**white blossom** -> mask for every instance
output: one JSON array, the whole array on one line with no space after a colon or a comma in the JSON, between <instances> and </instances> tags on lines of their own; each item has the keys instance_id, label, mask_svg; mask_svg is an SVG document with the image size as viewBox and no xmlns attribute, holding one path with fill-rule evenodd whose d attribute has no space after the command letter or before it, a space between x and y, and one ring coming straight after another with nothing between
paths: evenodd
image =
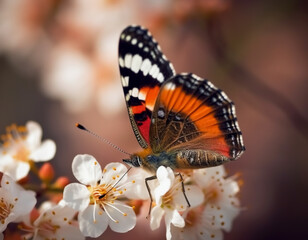
<instances>
[{"instance_id":1,"label":"white blossom","mask_svg":"<svg viewBox=\"0 0 308 240\"><path fill-rule=\"evenodd\" d=\"M8 127L7 128L7 133L1 137L3 142L0 146L0 170L11 177L15 180L19 180L25 177L29 173L31 161L36 162L44 162L49 160L53 158L55 154L56 150L56 146L53 140L47 140L41 141L42 135L42 131L41 126L37 123L32 121L26 122L26 126L18 126L14 124Z\"/></svg>"},{"instance_id":2,"label":"white blossom","mask_svg":"<svg viewBox=\"0 0 308 240\"><path fill-rule=\"evenodd\" d=\"M34 234L33 236L33 240L58 239L72 239L81 240L86 239L80 231L77 222L73 219L76 214L75 210L65 205L60 203L57 205L53 204L43 205L39 210L40 214L38 218L34 221L32 226Z\"/></svg>"},{"instance_id":3,"label":"white blossom","mask_svg":"<svg viewBox=\"0 0 308 240\"><path fill-rule=\"evenodd\" d=\"M190 180L195 183L201 188L204 195L204 202L197 207L188 209L183 215L185 222L185 228L177 228L173 227L171 230L172 234L172 239L177 239L182 240L186 239L197 240L203 240L208 239L219 240L223 239L223 230L230 231L232 226L232 221L240 213L240 204L236 195L239 191L238 183L235 181L233 177L225 178L226 174L223 166L219 166L217 167L194 170L191 175Z\"/></svg>"},{"instance_id":4,"label":"white blossom","mask_svg":"<svg viewBox=\"0 0 308 240\"><path fill-rule=\"evenodd\" d=\"M175 177L174 172L168 167L166 168L162 166L157 169L156 175L158 180L158 186L154 189L154 193L155 205L151 212L151 220L150 225L152 230L157 229L160 225L161 220L164 215L166 230L166 239L170 240L172 236L171 233L171 224L176 227L182 228L186 225L184 219L179 212L186 211L188 204L184 196L184 193L182 187L182 182L180 177ZM192 207L196 206L203 202L203 195L201 191L198 187L193 185L185 186L185 193L189 202Z\"/></svg>"},{"instance_id":5,"label":"white blossom","mask_svg":"<svg viewBox=\"0 0 308 240\"><path fill-rule=\"evenodd\" d=\"M136 216L133 209L122 201L121 200L124 196L125 189L132 183L126 182L127 178L126 173L127 169L122 163L110 163L102 170L100 165L93 156L86 155L77 155L74 159L72 165L73 174L80 183L71 183L65 187L63 198L66 204L79 212L78 219L81 232L86 236L94 237L98 237L105 231L108 226L114 231L124 233L134 228L136 221Z\"/></svg>"},{"instance_id":6,"label":"white blossom","mask_svg":"<svg viewBox=\"0 0 308 240\"><path fill-rule=\"evenodd\" d=\"M11 222L16 222L24 216L30 213L36 203L35 192L28 190L24 190L21 186L14 182L12 178L4 174L3 175L1 180L0 197L0 232L2 232L6 229L7 225Z\"/></svg>"}]
</instances>

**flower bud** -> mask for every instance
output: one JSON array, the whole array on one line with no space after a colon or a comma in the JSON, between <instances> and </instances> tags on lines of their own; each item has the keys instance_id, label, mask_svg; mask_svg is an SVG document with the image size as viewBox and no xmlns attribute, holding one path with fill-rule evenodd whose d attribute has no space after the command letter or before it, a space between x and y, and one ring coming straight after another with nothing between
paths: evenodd
<instances>
[{"instance_id":1,"label":"flower bud","mask_svg":"<svg viewBox=\"0 0 308 240\"><path fill-rule=\"evenodd\" d=\"M64 176L60 177L55 181L54 186L60 188L64 189L64 188L68 183L69 185L69 179L66 177L62 177Z\"/></svg>"},{"instance_id":2,"label":"flower bud","mask_svg":"<svg viewBox=\"0 0 308 240\"><path fill-rule=\"evenodd\" d=\"M39 176L42 181L46 182L50 182L54 177L54 170L51 164L50 163L46 163L40 168L39 172Z\"/></svg>"}]
</instances>

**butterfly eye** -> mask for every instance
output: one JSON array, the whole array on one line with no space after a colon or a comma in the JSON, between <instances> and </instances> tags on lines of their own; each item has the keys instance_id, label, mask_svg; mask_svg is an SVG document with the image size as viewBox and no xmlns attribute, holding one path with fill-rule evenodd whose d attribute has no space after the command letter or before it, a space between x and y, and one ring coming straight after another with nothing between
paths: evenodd
<instances>
[{"instance_id":1,"label":"butterfly eye","mask_svg":"<svg viewBox=\"0 0 308 240\"><path fill-rule=\"evenodd\" d=\"M140 157L136 155L132 155L131 158L132 159L123 159L123 163L124 162L131 166L136 167L140 167L142 164L141 158Z\"/></svg>"}]
</instances>

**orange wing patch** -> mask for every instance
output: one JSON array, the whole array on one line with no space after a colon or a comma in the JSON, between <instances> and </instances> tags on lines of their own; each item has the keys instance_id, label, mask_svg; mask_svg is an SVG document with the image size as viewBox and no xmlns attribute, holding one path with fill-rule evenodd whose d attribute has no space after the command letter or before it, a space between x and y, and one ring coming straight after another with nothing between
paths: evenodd
<instances>
[{"instance_id":1,"label":"orange wing patch","mask_svg":"<svg viewBox=\"0 0 308 240\"><path fill-rule=\"evenodd\" d=\"M184 93L182 87L177 87L173 90L168 90L164 89L161 93L160 99L161 103L168 111L172 111L177 113L181 113L190 119L204 135L205 138L212 138L217 136L222 135L222 132L219 128L219 121L215 118L214 113L215 109L213 107L205 105L203 101L201 101L192 95Z\"/></svg>"},{"instance_id":2,"label":"orange wing patch","mask_svg":"<svg viewBox=\"0 0 308 240\"><path fill-rule=\"evenodd\" d=\"M201 149L209 151L214 151L230 158L237 158L244 149L242 142L241 133L238 127L233 109L233 104L224 93L215 87L207 80L199 79L192 75L177 75L162 86L156 103L154 112L157 112L156 118L157 122L153 127L150 134L150 141L156 137L151 135L157 134L159 140L152 145L153 149L175 150L188 149ZM154 146L159 143L162 146Z\"/></svg>"},{"instance_id":3,"label":"orange wing patch","mask_svg":"<svg viewBox=\"0 0 308 240\"><path fill-rule=\"evenodd\" d=\"M160 89L159 85L154 87L144 87L139 90L141 95L144 96L145 96L145 102L146 108L147 108L151 111L153 111L156 100Z\"/></svg>"}]
</instances>

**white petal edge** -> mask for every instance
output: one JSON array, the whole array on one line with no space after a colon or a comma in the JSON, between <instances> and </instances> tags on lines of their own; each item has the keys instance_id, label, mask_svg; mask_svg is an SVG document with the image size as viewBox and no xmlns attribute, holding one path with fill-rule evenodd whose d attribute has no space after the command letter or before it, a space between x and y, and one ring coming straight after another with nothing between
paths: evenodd
<instances>
[{"instance_id":1,"label":"white petal edge","mask_svg":"<svg viewBox=\"0 0 308 240\"><path fill-rule=\"evenodd\" d=\"M161 220L165 212L164 209L163 209L159 206L155 206L151 211L151 215L150 226L152 230L155 230L159 228Z\"/></svg>"},{"instance_id":2,"label":"white petal edge","mask_svg":"<svg viewBox=\"0 0 308 240\"><path fill-rule=\"evenodd\" d=\"M129 231L135 227L136 223L136 216L134 211L130 206L122 204L121 202L117 201L116 200L112 206L106 206L106 209L112 218L118 222L115 222L111 219L109 217L109 225L112 230L119 233L124 233Z\"/></svg>"},{"instance_id":3,"label":"white petal edge","mask_svg":"<svg viewBox=\"0 0 308 240\"><path fill-rule=\"evenodd\" d=\"M84 240L85 238L78 227L79 226L69 225L68 224L65 226L61 226L56 232L56 238L54 239L67 239L80 240Z\"/></svg>"},{"instance_id":4,"label":"white petal edge","mask_svg":"<svg viewBox=\"0 0 308 240\"><path fill-rule=\"evenodd\" d=\"M101 182L101 184L103 183L112 185L116 182L122 177L121 182L116 185L120 185L127 180L127 175L124 176L124 175L127 171L127 167L123 164L121 163L117 163L113 162L108 164L107 164L103 170L103 174Z\"/></svg>"},{"instance_id":5,"label":"white petal edge","mask_svg":"<svg viewBox=\"0 0 308 240\"><path fill-rule=\"evenodd\" d=\"M79 213L78 218L79 225L80 229L84 236L94 237L94 238L98 237L107 229L108 225L108 217L106 213L97 206L91 205L89 205L85 210ZM93 217L94 215L95 217L95 221L94 221ZM95 215L93 213L93 211L95 211Z\"/></svg>"},{"instance_id":6,"label":"white petal edge","mask_svg":"<svg viewBox=\"0 0 308 240\"><path fill-rule=\"evenodd\" d=\"M84 184L93 186L97 185L97 183L102 177L102 170L100 165L97 161L93 156L86 154L82 154L84 155L78 155L73 159L72 166L72 170L74 175L79 182Z\"/></svg>"},{"instance_id":7,"label":"white petal edge","mask_svg":"<svg viewBox=\"0 0 308 240\"><path fill-rule=\"evenodd\" d=\"M39 145L41 141L42 135L42 129L40 125L36 122L32 121L28 121L26 124L26 126L28 133L26 141L28 145L31 149L31 150L37 148Z\"/></svg>"},{"instance_id":8,"label":"white petal edge","mask_svg":"<svg viewBox=\"0 0 308 240\"><path fill-rule=\"evenodd\" d=\"M56 145L54 141L49 139L44 141L43 141L41 145L30 154L29 158L35 162L42 162L47 161L53 158L56 152Z\"/></svg>"},{"instance_id":9,"label":"white petal edge","mask_svg":"<svg viewBox=\"0 0 308 240\"><path fill-rule=\"evenodd\" d=\"M202 191L199 187L192 185L185 185L185 193L190 204L190 207L195 207L203 203L204 199L204 195ZM187 206L187 202L184 196L184 194L182 190L179 190L174 196L174 201L177 205L178 206L180 205ZM177 209L180 210L185 210L183 209Z\"/></svg>"},{"instance_id":10,"label":"white petal edge","mask_svg":"<svg viewBox=\"0 0 308 240\"><path fill-rule=\"evenodd\" d=\"M156 174L159 183L158 187L154 190L154 195L157 205L158 203L160 198L169 191L171 187L174 180L174 174L170 167L166 168L164 166L160 166L157 171Z\"/></svg>"},{"instance_id":11,"label":"white petal edge","mask_svg":"<svg viewBox=\"0 0 308 240\"><path fill-rule=\"evenodd\" d=\"M165 217L166 231L166 239L169 240L172 238L171 231L171 223L175 226L181 228L185 226L185 222L181 215L180 215L178 211L174 210L172 211L167 209Z\"/></svg>"},{"instance_id":12,"label":"white petal edge","mask_svg":"<svg viewBox=\"0 0 308 240\"><path fill-rule=\"evenodd\" d=\"M78 211L82 211L88 207L90 201L89 196L90 198L90 193L86 186L83 185L78 183L71 183L64 188L63 195L63 199L66 205Z\"/></svg>"},{"instance_id":13,"label":"white petal edge","mask_svg":"<svg viewBox=\"0 0 308 240\"><path fill-rule=\"evenodd\" d=\"M35 196L35 192L29 190L25 190L21 192L18 198L18 204L15 204L14 211L14 212L18 212L18 213L20 216L25 215L30 213L34 207L37 201L36 197Z\"/></svg>"}]
</instances>

